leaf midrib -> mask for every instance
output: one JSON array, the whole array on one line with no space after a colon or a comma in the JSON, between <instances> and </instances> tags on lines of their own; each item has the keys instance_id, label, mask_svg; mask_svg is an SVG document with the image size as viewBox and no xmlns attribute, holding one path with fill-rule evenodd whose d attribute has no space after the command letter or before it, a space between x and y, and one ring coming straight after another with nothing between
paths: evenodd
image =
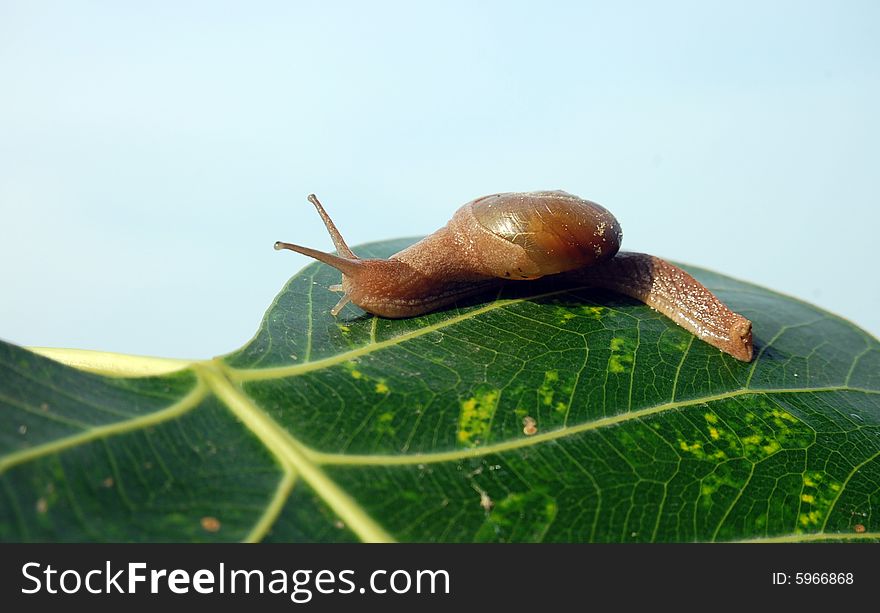
<instances>
[{"instance_id":1,"label":"leaf midrib","mask_svg":"<svg viewBox=\"0 0 880 613\"><path fill-rule=\"evenodd\" d=\"M209 363L197 365L196 371L199 377L204 379L217 396L260 440L278 460L286 472L293 471L307 483L351 530L365 542L394 542L393 538L377 523L344 491L324 473L320 466L309 458L303 445L286 430L259 408L216 367Z\"/></svg>"}]
</instances>

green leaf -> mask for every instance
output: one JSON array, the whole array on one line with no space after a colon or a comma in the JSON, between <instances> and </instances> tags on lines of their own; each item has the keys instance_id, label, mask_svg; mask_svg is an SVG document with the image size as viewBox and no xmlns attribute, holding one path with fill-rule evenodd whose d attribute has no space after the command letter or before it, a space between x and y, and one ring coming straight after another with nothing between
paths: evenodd
<instances>
[{"instance_id":1,"label":"green leaf","mask_svg":"<svg viewBox=\"0 0 880 613\"><path fill-rule=\"evenodd\" d=\"M41 350L75 368L8 344L0 344L0 539L7 541L347 541L692 541L880 539L880 347L877 340L843 320L800 301L700 269L685 267L754 325L757 359L748 365L719 352L640 303L608 293L541 282L516 284L500 295L427 316L397 321L376 319L349 305L336 320L327 313L338 297L325 288L339 281L339 273L315 263L293 277L272 305L255 337L243 349L222 358L193 363L63 350ZM357 249L361 255L387 256L413 241L401 239ZM534 420L536 434L524 433L524 419Z\"/></svg>"}]
</instances>

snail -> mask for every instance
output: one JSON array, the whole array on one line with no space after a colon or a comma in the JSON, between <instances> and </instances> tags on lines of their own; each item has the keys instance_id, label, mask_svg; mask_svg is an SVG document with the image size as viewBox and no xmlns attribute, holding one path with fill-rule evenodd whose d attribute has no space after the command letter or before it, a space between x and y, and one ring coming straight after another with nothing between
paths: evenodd
<instances>
[{"instance_id":1,"label":"snail","mask_svg":"<svg viewBox=\"0 0 880 613\"><path fill-rule=\"evenodd\" d=\"M640 300L708 343L742 361L751 361L753 355L751 321L732 311L687 272L653 255L619 251L623 231L613 215L600 205L562 191L541 191L518 193L501 193L480 197L459 208L445 227L386 259L361 259L355 256L314 194L307 196L320 215L337 249L338 256L287 242L275 242L275 249L288 249L319 260L343 273L342 283L328 288L344 294L331 312L334 317L350 301L368 313L389 318L411 317L434 311L466 297L480 293L504 280L528 280L556 274L562 280L608 289Z\"/></svg>"}]
</instances>

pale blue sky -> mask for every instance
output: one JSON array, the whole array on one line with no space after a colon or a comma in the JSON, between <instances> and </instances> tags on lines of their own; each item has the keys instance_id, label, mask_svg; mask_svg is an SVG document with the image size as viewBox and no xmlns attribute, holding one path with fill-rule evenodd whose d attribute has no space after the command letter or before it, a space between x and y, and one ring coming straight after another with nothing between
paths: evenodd
<instances>
[{"instance_id":1,"label":"pale blue sky","mask_svg":"<svg viewBox=\"0 0 880 613\"><path fill-rule=\"evenodd\" d=\"M875 271L880 155L880 4L875 2L357 2L56 2L0 0L0 338L23 344L87 348L176 357L207 357L234 349L249 339L273 297L307 258L271 250L278 238L330 250L330 240L304 196L317 192L351 244L433 232L463 203L483 193L561 188L607 205L623 224L625 248L692 263L798 296L849 318L875 335L880 333L880 292Z\"/></svg>"}]
</instances>

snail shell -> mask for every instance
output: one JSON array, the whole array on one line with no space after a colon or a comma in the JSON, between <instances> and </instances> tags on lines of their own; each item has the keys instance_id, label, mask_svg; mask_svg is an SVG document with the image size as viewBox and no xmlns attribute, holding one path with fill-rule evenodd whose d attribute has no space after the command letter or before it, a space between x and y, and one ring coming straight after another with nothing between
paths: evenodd
<instances>
[{"instance_id":1,"label":"snail shell","mask_svg":"<svg viewBox=\"0 0 880 613\"><path fill-rule=\"evenodd\" d=\"M475 199L459 208L445 227L390 258L406 262L427 276L436 276L440 272L453 274L458 278L533 279L591 265L613 256L620 247L622 233L616 218L602 206L561 191L495 194Z\"/></svg>"}]
</instances>

